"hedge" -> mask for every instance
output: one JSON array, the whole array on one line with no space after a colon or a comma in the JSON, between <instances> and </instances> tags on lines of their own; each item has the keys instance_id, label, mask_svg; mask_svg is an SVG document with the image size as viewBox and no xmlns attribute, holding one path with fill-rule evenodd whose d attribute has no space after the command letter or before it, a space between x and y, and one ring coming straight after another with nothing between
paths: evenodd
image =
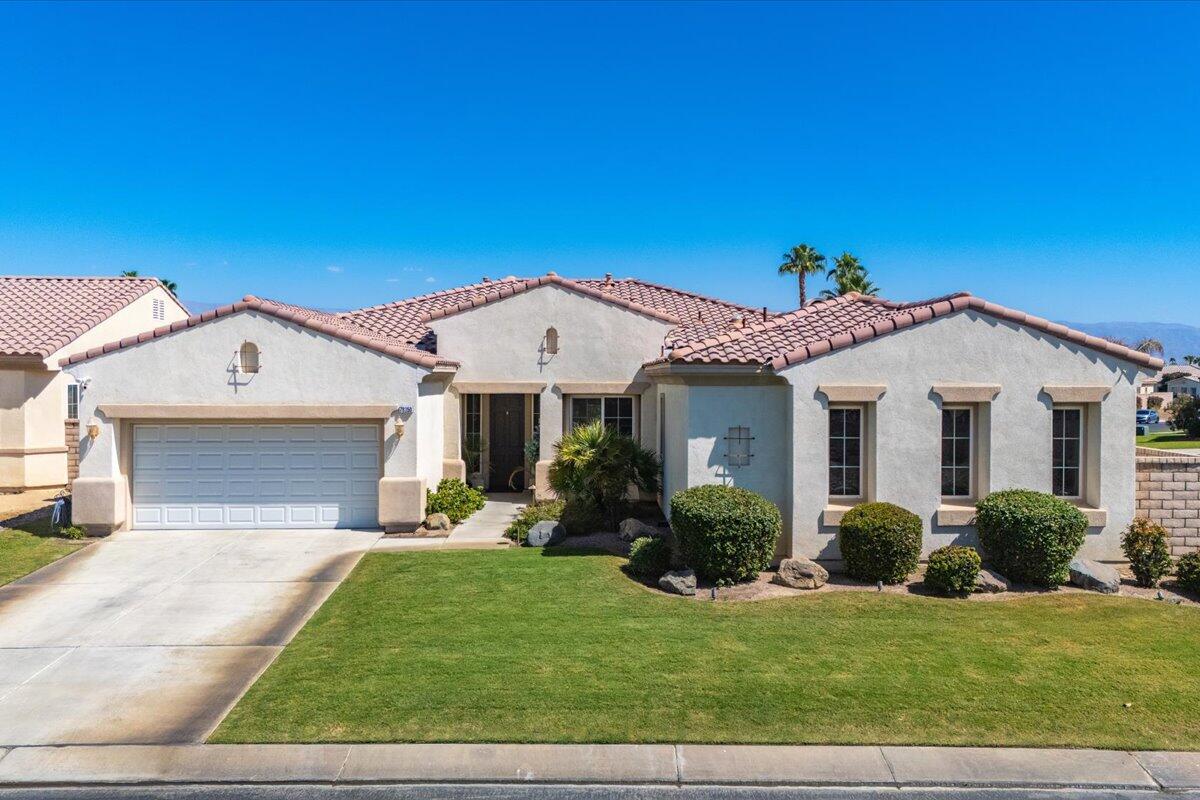
<instances>
[{"instance_id":1,"label":"hedge","mask_svg":"<svg viewBox=\"0 0 1200 800\"><path fill-rule=\"evenodd\" d=\"M893 584L902 582L917 568L921 552L922 526L920 519L910 511L894 504L877 502L860 504L844 514L839 528L838 543L848 574L860 580Z\"/></svg>"},{"instance_id":2,"label":"hedge","mask_svg":"<svg viewBox=\"0 0 1200 800\"><path fill-rule=\"evenodd\" d=\"M1010 580L1046 587L1052 587L1065 583L1069 577L1068 565L1083 544L1087 528L1087 520L1083 513L1069 502L1049 494L1017 489L992 493L977 504L977 528L985 559Z\"/></svg>"},{"instance_id":3,"label":"hedge","mask_svg":"<svg viewBox=\"0 0 1200 800\"><path fill-rule=\"evenodd\" d=\"M671 499L671 525L685 563L705 579L720 584L750 580L769 567L782 530L780 510L764 497L745 488L717 485L701 485L677 492Z\"/></svg>"}]
</instances>

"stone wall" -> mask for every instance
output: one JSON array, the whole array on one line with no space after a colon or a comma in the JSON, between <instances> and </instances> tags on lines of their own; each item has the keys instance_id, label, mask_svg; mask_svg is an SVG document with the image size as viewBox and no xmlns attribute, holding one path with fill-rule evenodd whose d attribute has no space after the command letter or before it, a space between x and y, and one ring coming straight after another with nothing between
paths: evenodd
<instances>
[{"instance_id":1,"label":"stone wall","mask_svg":"<svg viewBox=\"0 0 1200 800\"><path fill-rule=\"evenodd\" d=\"M1137 513L1161 524L1166 530L1169 537L1172 555L1177 556L1200 549L1200 458L1169 455L1169 451L1150 451L1146 448L1138 448L1136 468L1136 495Z\"/></svg>"},{"instance_id":2,"label":"stone wall","mask_svg":"<svg viewBox=\"0 0 1200 800\"><path fill-rule=\"evenodd\" d=\"M67 479L69 484L78 477L79 455L79 421L75 419L66 419L65 424L65 444L67 448Z\"/></svg>"}]
</instances>

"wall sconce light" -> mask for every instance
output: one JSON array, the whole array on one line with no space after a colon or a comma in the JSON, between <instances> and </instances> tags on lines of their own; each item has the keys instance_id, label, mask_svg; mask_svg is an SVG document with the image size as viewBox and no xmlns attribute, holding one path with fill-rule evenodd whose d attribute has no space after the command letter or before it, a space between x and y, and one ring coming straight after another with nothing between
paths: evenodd
<instances>
[{"instance_id":1,"label":"wall sconce light","mask_svg":"<svg viewBox=\"0 0 1200 800\"><path fill-rule=\"evenodd\" d=\"M394 426L395 435L397 439L401 439L404 435L405 425L404 421L401 419L396 419Z\"/></svg>"},{"instance_id":2,"label":"wall sconce light","mask_svg":"<svg viewBox=\"0 0 1200 800\"><path fill-rule=\"evenodd\" d=\"M95 417L91 417L87 423L87 434L88 438L94 441L100 435L100 421Z\"/></svg>"},{"instance_id":3,"label":"wall sconce light","mask_svg":"<svg viewBox=\"0 0 1200 800\"><path fill-rule=\"evenodd\" d=\"M553 326L547 329L545 336L545 353L553 355L559 352L558 332Z\"/></svg>"}]
</instances>

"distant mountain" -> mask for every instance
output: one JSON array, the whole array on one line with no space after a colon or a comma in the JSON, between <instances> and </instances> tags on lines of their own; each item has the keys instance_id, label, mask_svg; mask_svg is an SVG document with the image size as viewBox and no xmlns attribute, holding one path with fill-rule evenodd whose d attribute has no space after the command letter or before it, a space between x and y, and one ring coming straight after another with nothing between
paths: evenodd
<instances>
[{"instance_id":1,"label":"distant mountain","mask_svg":"<svg viewBox=\"0 0 1200 800\"><path fill-rule=\"evenodd\" d=\"M1200 355L1200 327L1175 323L1137 322L1096 322L1092 323L1062 322L1068 326L1096 336L1119 338L1131 344L1145 338L1156 338L1164 344L1166 359L1173 357L1182 362L1184 355Z\"/></svg>"}]
</instances>

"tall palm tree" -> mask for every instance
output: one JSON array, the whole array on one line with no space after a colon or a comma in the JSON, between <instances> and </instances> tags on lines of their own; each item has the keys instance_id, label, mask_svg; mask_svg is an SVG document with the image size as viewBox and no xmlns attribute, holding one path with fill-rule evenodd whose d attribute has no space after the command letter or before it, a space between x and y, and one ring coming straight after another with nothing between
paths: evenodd
<instances>
[{"instance_id":1,"label":"tall palm tree","mask_svg":"<svg viewBox=\"0 0 1200 800\"><path fill-rule=\"evenodd\" d=\"M806 290L806 276L823 272L826 259L823 255L809 245L803 243L793 247L782 256L783 261L778 268L779 275L796 275L798 280L798 293L800 307L804 307L807 301Z\"/></svg>"},{"instance_id":2,"label":"tall palm tree","mask_svg":"<svg viewBox=\"0 0 1200 800\"><path fill-rule=\"evenodd\" d=\"M858 258L846 251L835 260L833 267L827 271L826 277L834 281L836 290L825 289L821 293L822 298L828 299L854 292L870 295L878 295L881 290L869 278L867 271Z\"/></svg>"},{"instance_id":3,"label":"tall palm tree","mask_svg":"<svg viewBox=\"0 0 1200 800\"><path fill-rule=\"evenodd\" d=\"M1186 355L1183 357L1185 363L1189 365L1200 366L1200 356L1192 355Z\"/></svg>"},{"instance_id":4,"label":"tall palm tree","mask_svg":"<svg viewBox=\"0 0 1200 800\"><path fill-rule=\"evenodd\" d=\"M139 275L138 270L127 270L122 272L121 277L138 277Z\"/></svg>"},{"instance_id":5,"label":"tall palm tree","mask_svg":"<svg viewBox=\"0 0 1200 800\"><path fill-rule=\"evenodd\" d=\"M177 295L177 284L172 280L163 278L159 278L160 281L165 288L173 295Z\"/></svg>"},{"instance_id":6,"label":"tall palm tree","mask_svg":"<svg viewBox=\"0 0 1200 800\"><path fill-rule=\"evenodd\" d=\"M1146 354L1162 356L1164 352L1164 347L1160 340L1152 337L1149 337L1139 340L1133 349Z\"/></svg>"}]
</instances>

